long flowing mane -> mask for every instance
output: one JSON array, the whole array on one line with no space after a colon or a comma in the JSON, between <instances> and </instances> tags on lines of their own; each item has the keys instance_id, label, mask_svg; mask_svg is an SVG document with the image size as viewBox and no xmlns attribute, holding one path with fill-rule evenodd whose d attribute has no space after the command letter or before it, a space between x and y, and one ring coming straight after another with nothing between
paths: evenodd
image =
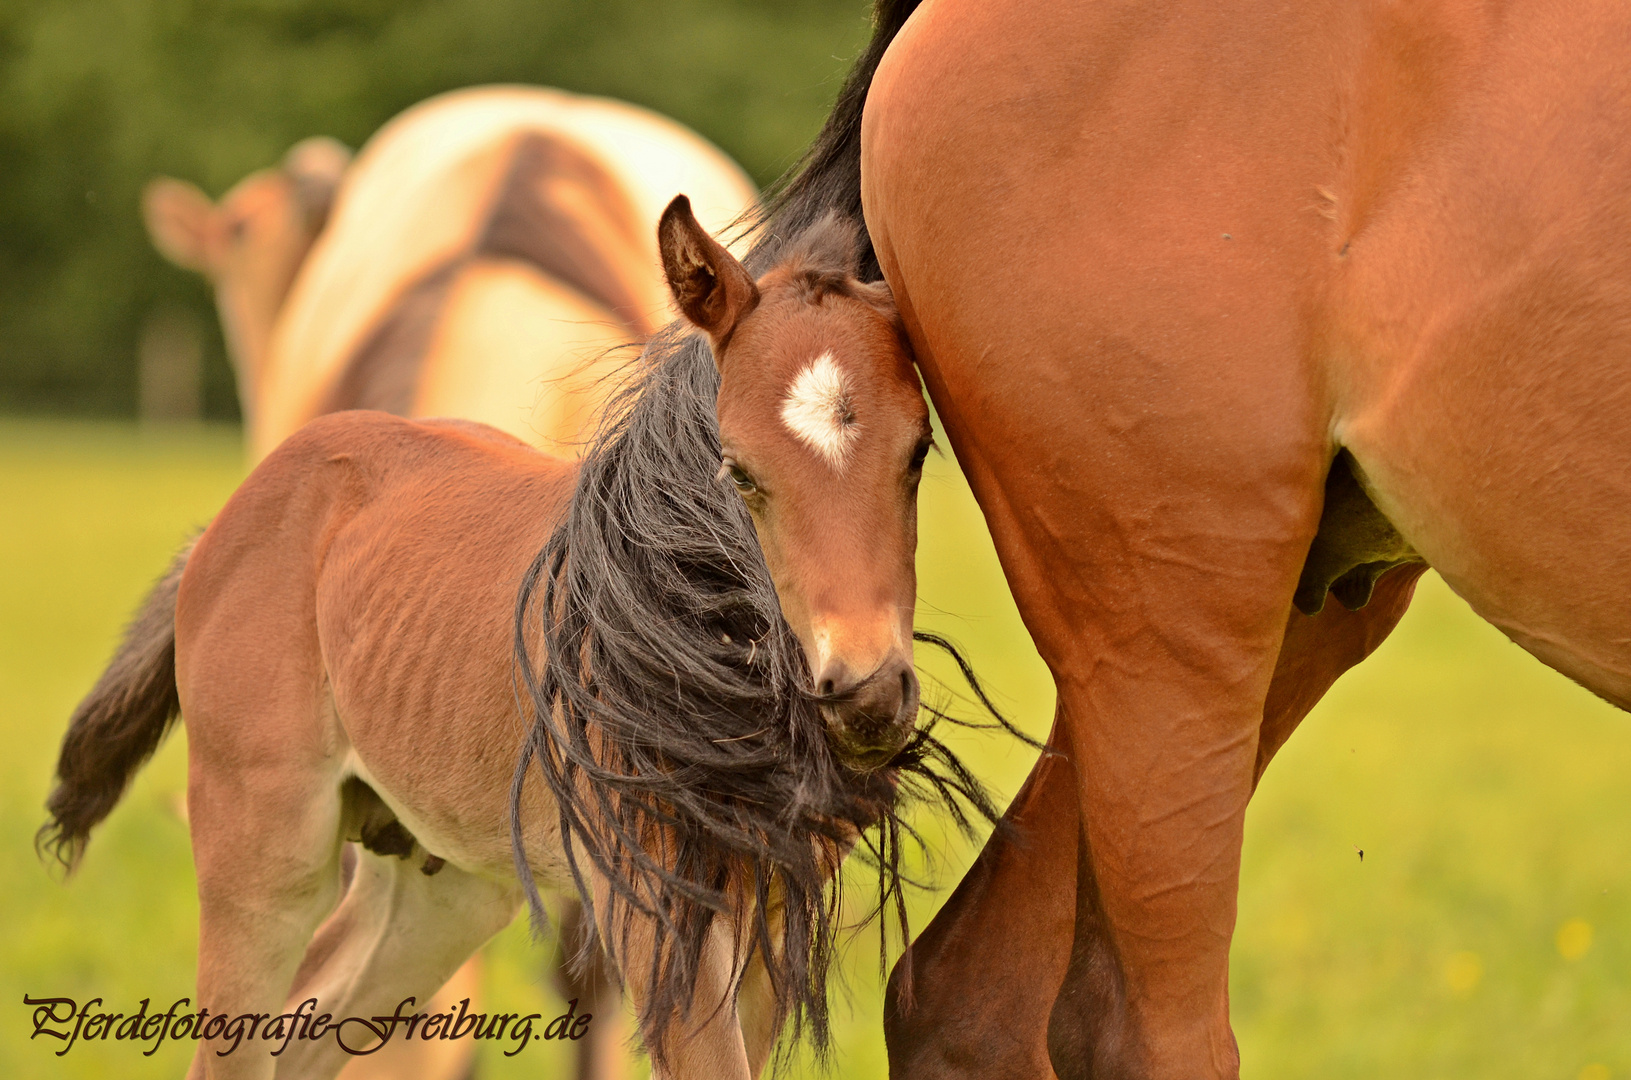
<instances>
[{"instance_id":1,"label":"long flowing mane","mask_svg":"<svg viewBox=\"0 0 1631 1080\"><path fill-rule=\"evenodd\" d=\"M518 869L540 928L545 916L522 849L520 797L534 761L556 800L572 873L604 940L623 941L636 914L655 920L657 938L641 1020L648 1049L660 1055L663 1031L686 1010L713 919L727 913L745 927L737 958L762 957L783 1014L821 1052L828 1046L827 978L837 937L840 885L833 869L841 853L857 842L878 872L877 914L888 908L906 937L900 845L912 836L903 809L915 799L933 799L969 830L969 809L995 824L997 812L977 780L932 733L939 710L885 771L853 773L831 753L802 652L783 617L748 514L733 490L718 480L717 370L706 341L671 327L651 341L585 456L571 510L527 573L516 604L515 659L533 725L512 788L512 832ZM761 223L746 265L757 275L774 265L801 232L831 211L860 224L859 152L850 153L867 87L885 46L913 6L885 2L879 7L878 36L851 74L826 129ZM944 639L920 633L919 640L949 650L995 723L1018 735L991 707L967 666ZM610 884L610 902L595 903L581 858ZM861 273L875 281L878 264L866 244Z\"/></svg>"}]
</instances>

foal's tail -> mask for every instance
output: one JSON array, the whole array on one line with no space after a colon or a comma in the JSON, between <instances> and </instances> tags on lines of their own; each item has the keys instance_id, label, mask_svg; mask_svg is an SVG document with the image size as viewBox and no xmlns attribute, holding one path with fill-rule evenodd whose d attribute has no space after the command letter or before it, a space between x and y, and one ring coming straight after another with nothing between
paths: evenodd
<instances>
[{"instance_id":1,"label":"foal's tail","mask_svg":"<svg viewBox=\"0 0 1631 1080\"><path fill-rule=\"evenodd\" d=\"M81 856L91 830L113 810L137 769L155 752L180 712L175 672L175 612L180 579L193 546L191 542L178 553L166 574L154 586L100 679L72 714L57 765L58 783L45 804L51 816L36 836L36 849L43 855L48 852L71 871Z\"/></svg>"}]
</instances>

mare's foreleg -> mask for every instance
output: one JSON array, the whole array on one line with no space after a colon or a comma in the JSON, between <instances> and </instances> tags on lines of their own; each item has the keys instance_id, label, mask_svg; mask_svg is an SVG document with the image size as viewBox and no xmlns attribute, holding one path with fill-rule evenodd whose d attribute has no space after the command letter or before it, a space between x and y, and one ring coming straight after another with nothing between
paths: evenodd
<instances>
[{"instance_id":1,"label":"mare's foreleg","mask_svg":"<svg viewBox=\"0 0 1631 1080\"><path fill-rule=\"evenodd\" d=\"M1273 588L1221 590L1213 596L1175 589L1176 608L1154 614L1141 634L1118 641L1114 653L1060 679L1062 731L1077 772L1081 828L1071 954L1059 996L1051 1012L1047 1039L1050 1061L1061 1080L1095 1077L1238 1076L1239 1059L1228 1017L1228 954L1234 925L1245 806L1270 757L1335 678L1377 645L1405 611L1416 571L1403 568L1387 585L1375 606L1349 613L1334 606L1317 620L1278 613L1271 633L1262 601L1275 595Z\"/></svg>"}]
</instances>

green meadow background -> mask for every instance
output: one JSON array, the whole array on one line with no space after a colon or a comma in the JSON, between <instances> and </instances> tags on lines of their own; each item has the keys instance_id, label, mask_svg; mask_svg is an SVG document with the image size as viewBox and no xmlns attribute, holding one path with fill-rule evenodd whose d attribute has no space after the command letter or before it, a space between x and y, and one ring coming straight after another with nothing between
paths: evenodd
<instances>
[{"instance_id":1,"label":"green meadow background","mask_svg":"<svg viewBox=\"0 0 1631 1080\"><path fill-rule=\"evenodd\" d=\"M1373 659L1339 683L1274 762L1249 816L1230 999L1247 1077L1270 1080L1396 1077L1537 1080L1631 1079L1631 721L1508 644L1429 574L1403 624ZM79 875L63 884L36 861L31 845L66 716L99 672L124 621L183 535L212 515L244 473L237 431L227 426L144 430L128 423L0 420L0 921L0 1076L25 1078L180 1077L187 1051L167 1046L148 1059L130 1045L81 1045L61 1059L52 1040L32 1040L23 994L103 998L119 1012L146 996L163 1005L192 991L197 909L186 832L175 808L184 788L184 731L173 736L94 839ZM1011 714L1039 737L1051 718L1052 689L1012 607L980 519L953 464L934 458L923 492L921 622L961 641ZM860 937L846 958L835 1076L884 1077L875 939ZM488 949L486 1000L508 1012L558 1010L539 973L545 953L518 922ZM1005 796L1017 787L1033 756L996 735L960 735L957 746ZM483 1057L482 1077L566 1077L564 1058L536 1043L516 1058ZM954 882L975 851L930 824L944 883ZM914 897L917 923L931 914L944 891Z\"/></svg>"},{"instance_id":2,"label":"green meadow background","mask_svg":"<svg viewBox=\"0 0 1631 1080\"><path fill-rule=\"evenodd\" d=\"M210 518L244 474L238 431L227 425L140 429L134 423L136 340L154 315L182 310L207 330L203 415L230 421L237 409L206 283L163 262L145 241L136 207L142 183L161 171L199 183L214 197L306 136L325 132L356 146L393 114L435 92L481 82L522 81L626 98L681 119L731 153L763 185L792 164L824 118L844 72L870 31L863 0L0 0L0 531L0 1078L180 1077L187 1050L79 1045L64 1059L32 1030L23 996L103 997L112 1012L191 995L197 910L186 832L176 808L184 788L184 731L173 736L94 839L79 875L64 884L36 860L31 846L67 714L102 668L126 619L184 534ZM1631 721L1512 647L1429 574L1406 620L1374 658L1342 680L1276 759L1249 814L1230 1000L1249 1079L1631 1080ZM1008 597L982 524L953 463L934 458L922 493L921 622L960 641L1013 717L1040 738L1052 717L1052 689ZM884 1077L876 939L862 933L844 964L835 1076ZM515 925L488 949L486 1000L505 1011L559 1011L540 974L547 951ZM1033 754L991 733L967 733L954 744L1005 799L1029 769ZM484 1057L480 1077L565 1077L565 1056L537 1043L516 1058ZM954 883L977 849L928 821L941 882ZM912 898L917 926L932 914L945 890Z\"/></svg>"}]
</instances>

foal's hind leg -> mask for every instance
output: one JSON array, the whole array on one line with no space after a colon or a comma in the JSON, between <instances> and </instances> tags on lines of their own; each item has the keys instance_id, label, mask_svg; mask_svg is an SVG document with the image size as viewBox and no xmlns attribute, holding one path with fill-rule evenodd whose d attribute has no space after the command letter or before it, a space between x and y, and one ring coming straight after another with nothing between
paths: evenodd
<instances>
[{"instance_id":1,"label":"foal's hind leg","mask_svg":"<svg viewBox=\"0 0 1631 1080\"><path fill-rule=\"evenodd\" d=\"M371 1054L351 1058L340 1073L340 1080L470 1080L477 1046L471 1040L447 1041L405 1041L394 1038L390 1044ZM427 1002L419 1002L419 1011L444 1013L464 999L480 1000L483 966L478 952ZM322 926L308 948L293 982L296 987L307 985L345 939L349 924L348 918L331 916ZM342 855L342 892L348 889L355 875L359 845L347 844ZM298 1006L303 999L296 999L291 1006Z\"/></svg>"},{"instance_id":2,"label":"foal's hind leg","mask_svg":"<svg viewBox=\"0 0 1631 1080\"><path fill-rule=\"evenodd\" d=\"M335 1018L389 1016L409 997L415 1000L400 1010L405 1017L424 1010L428 999L457 971L467 958L513 919L520 897L515 888L472 875L446 863L431 876L421 872L421 860L379 855L361 850L354 879L340 905L312 942L312 961L302 967L300 980L287 998L290 1010L309 997L317 999L319 1012L331 1013ZM368 1049L377 1041L363 1024L346 1024L342 1030L318 1041L292 1040L278 1062L278 1076L321 1079L332 1078L351 1058L339 1041L354 1051ZM397 1026L389 1041L400 1042L409 1038L405 1026Z\"/></svg>"},{"instance_id":3,"label":"foal's hind leg","mask_svg":"<svg viewBox=\"0 0 1631 1080\"><path fill-rule=\"evenodd\" d=\"M573 896L563 903L559 919L557 955L551 960L556 988L564 1000L577 1000L579 1014L589 1013L595 1017L582 1040L574 1043L575 1080L621 1080L629 1074L629 1056L625 1044L629 1034L622 992L611 961L597 940L584 943L583 938L588 929L580 900ZM578 955L580 949L587 951L587 956Z\"/></svg>"},{"instance_id":4,"label":"foal's hind leg","mask_svg":"<svg viewBox=\"0 0 1631 1080\"><path fill-rule=\"evenodd\" d=\"M733 1005L740 972L736 968L732 929L724 917L714 918L702 951L691 999L671 1021L661 1045L663 1064L653 1063L652 1080L752 1080L757 1070L750 1062L742 1024ZM650 920L638 916L629 919L625 933L614 927L622 919L613 915L614 929L601 925L602 940L617 965L644 1027L648 1011L651 963L656 938ZM609 909L610 890L603 878L591 872L598 914Z\"/></svg>"},{"instance_id":5,"label":"foal's hind leg","mask_svg":"<svg viewBox=\"0 0 1631 1080\"><path fill-rule=\"evenodd\" d=\"M197 1005L224 1021L204 1020L204 1032L215 1037L202 1040L188 1076L195 1078L271 1078L276 1064L258 1030L265 1017L278 1015L310 935L333 905L338 892L339 800L334 782L322 763L260 744L260 759L242 754L255 739L227 739L196 710L188 717L190 768L188 801L200 902L200 933ZM288 732L291 727L272 723L263 716L264 730Z\"/></svg>"}]
</instances>

